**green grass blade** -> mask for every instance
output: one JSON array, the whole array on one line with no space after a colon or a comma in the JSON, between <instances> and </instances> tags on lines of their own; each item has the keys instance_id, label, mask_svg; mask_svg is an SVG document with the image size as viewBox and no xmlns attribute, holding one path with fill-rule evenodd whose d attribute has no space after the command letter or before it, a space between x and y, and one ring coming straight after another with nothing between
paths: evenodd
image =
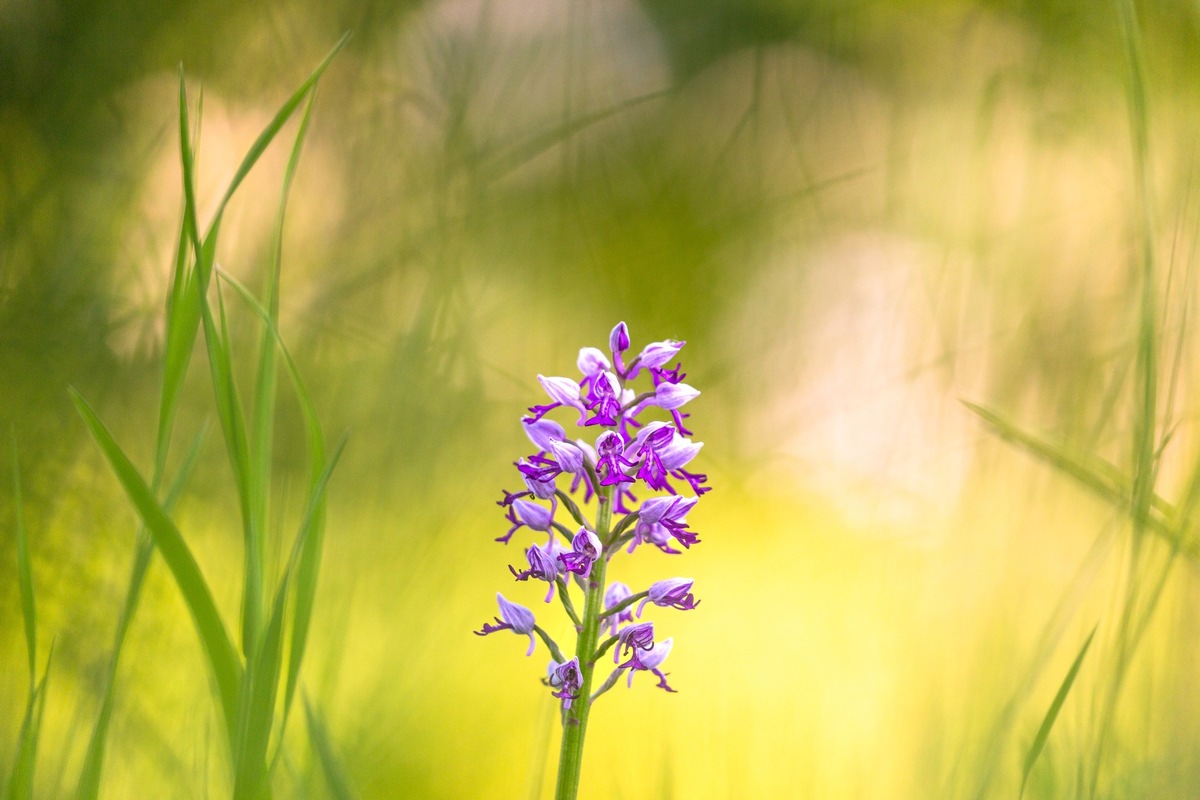
<instances>
[{"instance_id":1,"label":"green grass blade","mask_svg":"<svg viewBox=\"0 0 1200 800\"><path fill-rule=\"evenodd\" d=\"M272 120L260 134L247 153L235 174L218 207L216 214L216 220L220 218L227 204L248 173L309 92L314 87L333 59L346 44L350 36L347 31L303 83L281 107Z\"/></svg>"},{"instance_id":2,"label":"green grass blade","mask_svg":"<svg viewBox=\"0 0 1200 800\"><path fill-rule=\"evenodd\" d=\"M323 544L325 512L325 488L333 467L339 460L346 443L344 436L337 446L328 466L318 475L310 490L310 503L297 538L297 549L295 553L299 563L297 579L295 607L285 695L284 719L285 723L297 688L300 668L304 657L314 604Z\"/></svg>"},{"instance_id":3,"label":"green grass blade","mask_svg":"<svg viewBox=\"0 0 1200 800\"><path fill-rule=\"evenodd\" d=\"M314 509L324 505L324 495L328 480L340 458L345 443L344 439L322 472L314 494L311 498L273 603L272 614L254 658L249 661L241 699L235 774L234 800L255 800L263 795L268 786L267 752L272 728L282 664L284 624L290 587L313 521ZM284 734L281 727L280 740ZM286 715L282 725L286 726Z\"/></svg>"},{"instance_id":4,"label":"green grass blade","mask_svg":"<svg viewBox=\"0 0 1200 800\"><path fill-rule=\"evenodd\" d=\"M238 738L235 748L235 778L233 795L235 800L256 800L268 794L267 750L274 721L274 714L282 661L284 622L286 598L291 580L290 568L284 575L273 605L271 617L264 631L254 656L249 660L241 698Z\"/></svg>"},{"instance_id":5,"label":"green grass blade","mask_svg":"<svg viewBox=\"0 0 1200 800\"><path fill-rule=\"evenodd\" d=\"M279 336L278 329L268 310L263 307L244 286L223 271L218 276L228 283L260 318L279 349L292 382L305 423L310 475L309 496L318 500L310 509L298 540L303 545L299 558L293 628L289 656L288 679L285 691L284 716L286 721L294 696L299 672L306 646L318 579L324 532L324 493L320 490L327 477L325 470L325 441L314 404L304 384L294 360Z\"/></svg>"},{"instance_id":6,"label":"green grass blade","mask_svg":"<svg viewBox=\"0 0 1200 800\"><path fill-rule=\"evenodd\" d=\"M195 193L194 154L190 143L189 114L184 72L181 64L179 70L179 110L180 132L180 152L185 196L184 215L184 226L188 239L197 247L197 257L199 260L199 247L201 242L197 214L197 205Z\"/></svg>"},{"instance_id":7,"label":"green grass blade","mask_svg":"<svg viewBox=\"0 0 1200 800\"><path fill-rule=\"evenodd\" d=\"M90 432L154 540L177 584L192 616L218 689L225 722L232 742L242 673L241 665L200 569L182 536L104 424L81 396L72 389L72 398Z\"/></svg>"},{"instance_id":8,"label":"green grass blade","mask_svg":"<svg viewBox=\"0 0 1200 800\"><path fill-rule=\"evenodd\" d=\"M218 291L219 328L208 304L202 300L201 309L215 402L236 489L243 528L245 559L241 622L242 651L248 657L256 649L256 639L261 626L263 571L262 555L264 551L259 532L255 529L250 507L249 448L243 411L234 380L233 363L223 305Z\"/></svg>"},{"instance_id":9,"label":"green grass blade","mask_svg":"<svg viewBox=\"0 0 1200 800\"><path fill-rule=\"evenodd\" d=\"M253 515L252 530L259 532L259 562L265 562L265 544L262 540L268 527L272 449L273 445L277 374L276 341L277 337L279 288L281 271L284 224L287 200L298 164L302 145L310 122L315 92L310 92L286 169L276 220L274 250L265 293L269 322L264 328L259 351L259 359L251 423L252 437L249 450L250 507Z\"/></svg>"},{"instance_id":10,"label":"green grass blade","mask_svg":"<svg viewBox=\"0 0 1200 800\"><path fill-rule=\"evenodd\" d=\"M1023 796L1027 780L1035 763L1042 752L1062 707L1072 687L1098 627L1098 624L1093 629L1083 644L1046 713L1024 761L1021 788L1018 796Z\"/></svg>"},{"instance_id":11,"label":"green grass blade","mask_svg":"<svg viewBox=\"0 0 1200 800\"><path fill-rule=\"evenodd\" d=\"M334 751L332 743L321 718L313 709L306 697L304 703L309 734L314 746L331 794L337 800L356 800L357 796L353 789L340 760Z\"/></svg>"},{"instance_id":12,"label":"green grass blade","mask_svg":"<svg viewBox=\"0 0 1200 800\"><path fill-rule=\"evenodd\" d=\"M36 606L26 531L25 526L19 462L16 443L14 435L12 442L14 506L16 527L18 573L19 587L27 650L29 674L29 684L32 688L36 681L36 665L37 661L36 640Z\"/></svg>"},{"instance_id":13,"label":"green grass blade","mask_svg":"<svg viewBox=\"0 0 1200 800\"><path fill-rule=\"evenodd\" d=\"M992 410L968 401L960 400L964 405L987 422L1000 437L1019 446L1095 493L1118 509L1132 513L1132 490L1129 479L1112 465L1096 457L1070 452L1065 448L1039 438L1020 429ZM1200 560L1200 542L1172 523L1177 517L1176 507L1155 493L1151 493L1150 512L1144 524L1193 561Z\"/></svg>"},{"instance_id":14,"label":"green grass blade","mask_svg":"<svg viewBox=\"0 0 1200 800\"><path fill-rule=\"evenodd\" d=\"M1133 490L1134 518L1140 525L1148 514L1156 476L1158 460L1155 456L1158 368L1158 351L1155 267L1148 172L1149 154L1145 83L1136 13L1132 0L1119 0L1118 5L1122 35L1129 66L1127 89L1129 97L1128 109L1133 160L1135 207L1140 212L1138 236L1140 243L1140 277L1141 289L1138 332L1137 363L1140 405L1134 427L1134 473Z\"/></svg>"},{"instance_id":15,"label":"green grass blade","mask_svg":"<svg viewBox=\"0 0 1200 800\"><path fill-rule=\"evenodd\" d=\"M139 526L134 564L117 628L113 647L107 667L100 711L91 735L76 790L76 800L95 800L99 795L108 731L113 711L117 670L129 627L138 607L141 590L154 548L154 541L146 532L144 526ZM165 512L170 515L197 462L208 429L205 424L196 436L168 490L163 506Z\"/></svg>"},{"instance_id":16,"label":"green grass blade","mask_svg":"<svg viewBox=\"0 0 1200 800\"><path fill-rule=\"evenodd\" d=\"M41 680L35 685L31 683L27 704L18 739L18 750L4 796L8 800L30 800L34 795L34 781L41 726L44 714L47 685L53 654L53 645Z\"/></svg>"},{"instance_id":17,"label":"green grass blade","mask_svg":"<svg viewBox=\"0 0 1200 800\"><path fill-rule=\"evenodd\" d=\"M189 242L185 226L181 226L172 278L172 283L166 306L166 328L156 446L154 475L158 477L164 473L178 399L192 355L199 326L199 309L197 294L192 285L194 274L187 269Z\"/></svg>"}]
</instances>

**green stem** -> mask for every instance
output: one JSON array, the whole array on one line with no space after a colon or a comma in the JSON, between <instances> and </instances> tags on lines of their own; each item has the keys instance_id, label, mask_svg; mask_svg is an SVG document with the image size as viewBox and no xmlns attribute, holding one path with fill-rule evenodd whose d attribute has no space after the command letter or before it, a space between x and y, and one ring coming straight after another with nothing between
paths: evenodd
<instances>
[{"instance_id":1,"label":"green stem","mask_svg":"<svg viewBox=\"0 0 1200 800\"><path fill-rule=\"evenodd\" d=\"M555 800L575 800L578 793L585 735L589 712L592 681L595 670L595 651L600 629L607 558L601 557L594 562L587 584L582 624L577 643L576 655L580 660L582 682L578 695L565 715ZM602 542L608 539L611 524L613 487L604 485L599 493L596 535Z\"/></svg>"}]
</instances>

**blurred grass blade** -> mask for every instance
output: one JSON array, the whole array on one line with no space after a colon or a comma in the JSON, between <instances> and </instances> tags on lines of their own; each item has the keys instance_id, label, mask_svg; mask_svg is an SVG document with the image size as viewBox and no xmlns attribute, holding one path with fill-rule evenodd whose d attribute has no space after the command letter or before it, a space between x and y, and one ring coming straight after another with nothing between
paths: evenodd
<instances>
[{"instance_id":1,"label":"blurred grass blade","mask_svg":"<svg viewBox=\"0 0 1200 800\"><path fill-rule=\"evenodd\" d=\"M353 789L340 760L334 752L333 747L322 720L314 710L306 696L304 704L309 734L314 746L331 794L337 800L356 800L357 796Z\"/></svg>"},{"instance_id":2,"label":"blurred grass blade","mask_svg":"<svg viewBox=\"0 0 1200 800\"><path fill-rule=\"evenodd\" d=\"M23 502L20 478L20 469L15 434L12 441L13 486L19 587L27 649L29 678L29 685L32 689L36 681L36 665L37 661L36 640L36 605L24 518Z\"/></svg>"},{"instance_id":3,"label":"blurred grass blade","mask_svg":"<svg viewBox=\"0 0 1200 800\"><path fill-rule=\"evenodd\" d=\"M76 790L76 800L95 800L99 795L108 731L113 710L117 670L128 630L138 606L142 586L154 549L154 542L141 525L137 533L137 550L106 673L101 708L90 739ZM170 514L195 466L207 431L205 424L193 441L168 491L163 507L166 513Z\"/></svg>"},{"instance_id":4,"label":"blurred grass blade","mask_svg":"<svg viewBox=\"0 0 1200 800\"><path fill-rule=\"evenodd\" d=\"M1064 474L1068 475L1120 510L1132 513L1134 500L1129 480L1112 465L1096 457L1073 453L1062 447L1029 434L1006 420L995 411L966 400L959 401L989 424L1000 437L1018 445ZM1152 491L1149 503L1152 512L1143 523L1164 538L1168 543L1193 560L1200 558L1200 542L1168 522L1177 518L1174 506Z\"/></svg>"},{"instance_id":5,"label":"blurred grass blade","mask_svg":"<svg viewBox=\"0 0 1200 800\"><path fill-rule=\"evenodd\" d=\"M487 153L483 154L484 165L482 171L489 180L497 181L581 131L644 103L671 96L675 89L662 89L635 96L609 107L568 120L528 139L511 146L496 148L503 151L495 154Z\"/></svg>"},{"instance_id":6,"label":"blurred grass blade","mask_svg":"<svg viewBox=\"0 0 1200 800\"><path fill-rule=\"evenodd\" d=\"M193 618L219 691L224 719L232 741L237 712L242 669L238 657L220 617L210 591L196 562L181 534L153 496L150 490L106 427L78 392L71 388L71 396L87 427L150 533L169 568Z\"/></svg>"},{"instance_id":7,"label":"blurred grass blade","mask_svg":"<svg viewBox=\"0 0 1200 800\"><path fill-rule=\"evenodd\" d=\"M18 737L18 748L13 767L4 795L7 800L31 800L34 795L34 780L41 727L44 716L47 683L53 657L53 644L41 680L35 685L31 682L25 712Z\"/></svg>"},{"instance_id":8,"label":"blurred grass blade","mask_svg":"<svg viewBox=\"0 0 1200 800\"><path fill-rule=\"evenodd\" d=\"M1054 724L1071 689L1098 627L1098 623L1084 642L1046 713L1023 764L1023 773L1019 797L1023 796L1028 778L1047 741Z\"/></svg>"},{"instance_id":9,"label":"blurred grass blade","mask_svg":"<svg viewBox=\"0 0 1200 800\"><path fill-rule=\"evenodd\" d=\"M310 91L316 84L333 59L349 40L351 34L347 31L309 76L284 104L252 145L244 158L218 206L214 222L220 219L227 204L238 187L265 150Z\"/></svg>"}]
</instances>

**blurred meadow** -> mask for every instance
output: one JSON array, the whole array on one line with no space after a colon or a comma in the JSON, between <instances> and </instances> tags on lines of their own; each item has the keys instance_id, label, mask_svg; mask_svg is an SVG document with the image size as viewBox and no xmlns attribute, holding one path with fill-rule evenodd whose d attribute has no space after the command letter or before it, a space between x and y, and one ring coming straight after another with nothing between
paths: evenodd
<instances>
[{"instance_id":1,"label":"blurred meadow","mask_svg":"<svg viewBox=\"0 0 1200 800\"><path fill-rule=\"evenodd\" d=\"M674 558L646 548L610 572L636 587L676 574L696 578L697 611L651 615L676 644L667 668L677 695L620 685L595 706L582 772L585 798L1200 798L1200 530L1200 365L1195 304L1200 286L1200 5L1190 1L888 0L429 0L258 4L0 0L0 675L0 797L83 797L81 777L106 695L112 704L98 797L228 798L240 769L231 757L212 672L172 570L154 552L108 695L114 640L140 543L139 517L68 388L87 401L147 483L161 454L160 388L184 208L179 89L182 62L194 149L195 216L203 232L250 145L345 32L352 34L317 84L282 228L277 327L312 400L300 403L280 360L274 436L263 456L261 567L273 586L289 573L291 544L321 488L314 474L347 439L324 496L324 538L307 647L286 732L276 704L270 785L276 798L550 798L560 737L541 652L526 660L521 639L470 635L494 615L497 590L542 614L541 588L511 581L527 531L504 548L500 490L520 483L512 463L530 450L518 418L543 396L535 375L575 375L575 355L625 319L635 343L684 338L693 428L713 491L689 520L703 543ZM230 632L241 628L245 569L239 485L229 467L202 331L182 380L159 497L200 444L171 513ZM302 104L247 175L223 216L215 255L226 343L248 416L265 324L232 279L269 304L279 203L304 111ZM326 440L314 462L310 410ZM35 597L33 665L24 622ZM41 725L30 748L27 707Z\"/></svg>"}]
</instances>

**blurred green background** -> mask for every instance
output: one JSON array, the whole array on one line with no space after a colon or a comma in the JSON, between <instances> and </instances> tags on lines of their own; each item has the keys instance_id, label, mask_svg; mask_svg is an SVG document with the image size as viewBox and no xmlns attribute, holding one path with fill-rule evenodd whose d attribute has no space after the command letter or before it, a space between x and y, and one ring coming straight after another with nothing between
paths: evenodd
<instances>
[{"instance_id":1,"label":"blurred green background","mask_svg":"<svg viewBox=\"0 0 1200 800\"><path fill-rule=\"evenodd\" d=\"M198 202L209 211L259 129L345 30L354 34L323 80L289 208L280 322L332 438L348 430L349 445L332 483L324 568L304 681L362 798L550 797L559 741L541 653L526 660L519 639L470 635L495 614L496 590L554 619L537 586L511 582L524 540L494 544L506 527L493 501L518 483L511 463L529 449L517 418L542 396L534 375L574 375L575 353L626 319L635 343L680 337L688 381L704 393L689 408L713 491L690 517L704 544L675 559L644 550L610 572L635 586L678 574L695 577L700 609L654 617L676 646L667 665L678 695L621 686L597 705L588 739L583 795L589 798L870 798L1015 797L1037 728L1092 626L1098 634L1025 790L1028 797L1200 797L1200 593L1194 557L1134 532L1124 512L990 431L959 399L991 406L1040 436L1132 472L1143 242L1151 243L1162 451L1157 490L1172 501L1197 461L1194 310L1200 206L1200 4L1179 0L1136 4L1147 111L1131 115L1131 72L1119 3L925 0L640 0L215 3L0 1L0 421L20 447L42 652L55 642L37 795L69 795L81 766L133 552L135 517L70 404L68 385L91 400L144 471L151 461L164 304L181 209L175 70L182 61L193 97L204 87ZM122 664L103 797L226 797L229 775L196 635L167 571L156 562ZM216 435L176 516L229 620L238 604L241 531ZM12 496L0 494L0 776L12 759L26 691ZM252 287L262 285L287 146L274 147L229 210L217 263ZM285 400L276 455L281 523L300 499L304 472L299 411ZM276 796L322 797L326 791L301 723L290 725ZM1120 633L1128 599L1163 575L1164 589L1135 648ZM202 350L195 358L180 427L190 435L212 411ZM258 322L238 308L232 334L252 352ZM1149 130L1143 161L1130 132Z\"/></svg>"}]
</instances>

